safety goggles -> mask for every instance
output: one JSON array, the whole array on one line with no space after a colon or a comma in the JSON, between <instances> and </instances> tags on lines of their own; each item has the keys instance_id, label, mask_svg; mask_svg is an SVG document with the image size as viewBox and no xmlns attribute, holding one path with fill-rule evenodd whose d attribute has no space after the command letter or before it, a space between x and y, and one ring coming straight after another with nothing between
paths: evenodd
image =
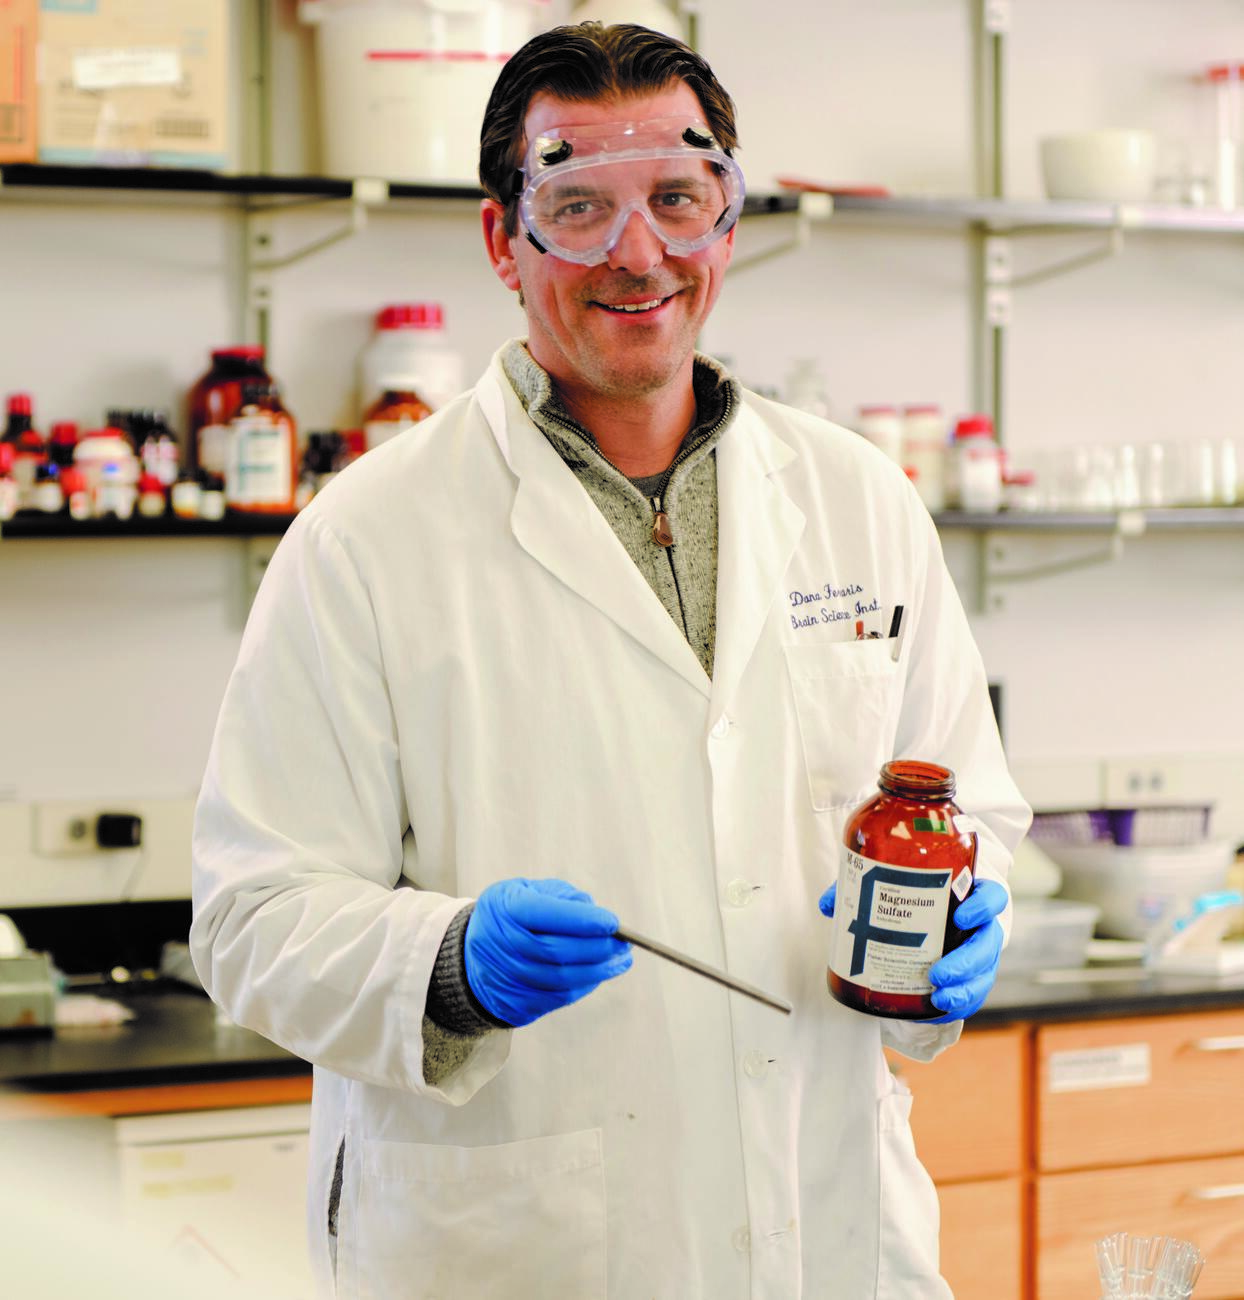
<instances>
[{"instance_id":1,"label":"safety goggles","mask_svg":"<svg viewBox=\"0 0 1244 1300\"><path fill-rule=\"evenodd\" d=\"M671 118L645 122L551 128L532 140L521 172L525 183L518 208L529 239L537 249L573 263L591 266L605 262L633 214L638 213L671 256L688 256L722 238L735 225L743 205L745 186L740 166L720 148L706 125L688 118Z\"/></svg>"}]
</instances>

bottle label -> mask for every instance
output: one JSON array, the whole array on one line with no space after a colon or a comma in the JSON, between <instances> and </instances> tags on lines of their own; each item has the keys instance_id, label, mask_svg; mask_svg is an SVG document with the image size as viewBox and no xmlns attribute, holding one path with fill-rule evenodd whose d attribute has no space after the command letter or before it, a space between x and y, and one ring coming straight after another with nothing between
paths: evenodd
<instances>
[{"instance_id":1,"label":"bottle label","mask_svg":"<svg viewBox=\"0 0 1244 1300\"><path fill-rule=\"evenodd\" d=\"M198 431L198 454L199 464L202 469L217 476L224 476L230 440L231 430L228 425L206 425Z\"/></svg>"},{"instance_id":2,"label":"bottle label","mask_svg":"<svg viewBox=\"0 0 1244 1300\"><path fill-rule=\"evenodd\" d=\"M267 418L236 418L232 426L225 478L226 487L225 494L228 503L239 505L278 505L290 501L292 468L287 429Z\"/></svg>"},{"instance_id":3,"label":"bottle label","mask_svg":"<svg viewBox=\"0 0 1244 1300\"><path fill-rule=\"evenodd\" d=\"M869 859L844 848L839 874L829 966L837 976L877 993L922 995L929 993L928 968L942 956L950 895L950 871L913 870Z\"/></svg>"}]
</instances>

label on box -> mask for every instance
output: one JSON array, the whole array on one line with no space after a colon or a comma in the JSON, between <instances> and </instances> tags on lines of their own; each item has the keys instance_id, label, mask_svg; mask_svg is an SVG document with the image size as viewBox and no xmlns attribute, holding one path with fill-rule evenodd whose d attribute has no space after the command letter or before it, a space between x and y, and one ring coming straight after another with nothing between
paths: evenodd
<instances>
[{"instance_id":1,"label":"label on box","mask_svg":"<svg viewBox=\"0 0 1244 1300\"><path fill-rule=\"evenodd\" d=\"M1066 1092L1144 1086L1151 1082L1151 1056L1149 1043L1135 1043L1095 1049L1061 1051L1050 1053L1048 1082L1050 1092Z\"/></svg>"},{"instance_id":2,"label":"label on box","mask_svg":"<svg viewBox=\"0 0 1244 1300\"><path fill-rule=\"evenodd\" d=\"M878 993L923 995L929 993L928 968L942 956L950 893L950 871L915 870L874 861L844 848L838 882L834 931L829 966L840 977Z\"/></svg>"},{"instance_id":3,"label":"label on box","mask_svg":"<svg viewBox=\"0 0 1244 1300\"><path fill-rule=\"evenodd\" d=\"M72 60L73 83L77 89L92 91L131 86L175 86L183 80L179 50L166 48L118 48L114 49L95 49L75 55Z\"/></svg>"}]
</instances>

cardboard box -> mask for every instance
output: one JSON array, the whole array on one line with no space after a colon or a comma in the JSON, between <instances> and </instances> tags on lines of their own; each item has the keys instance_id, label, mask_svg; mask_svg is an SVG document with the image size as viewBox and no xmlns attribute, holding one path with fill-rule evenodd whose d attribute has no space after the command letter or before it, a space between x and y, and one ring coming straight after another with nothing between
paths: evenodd
<instances>
[{"instance_id":1,"label":"cardboard box","mask_svg":"<svg viewBox=\"0 0 1244 1300\"><path fill-rule=\"evenodd\" d=\"M35 126L36 98L36 36L39 0L0 0L0 163L35 161L37 146Z\"/></svg>"},{"instance_id":2,"label":"cardboard box","mask_svg":"<svg viewBox=\"0 0 1244 1300\"><path fill-rule=\"evenodd\" d=\"M183 167L214 170L228 165L229 0L41 0L39 21L38 155L41 162Z\"/></svg>"}]
</instances>

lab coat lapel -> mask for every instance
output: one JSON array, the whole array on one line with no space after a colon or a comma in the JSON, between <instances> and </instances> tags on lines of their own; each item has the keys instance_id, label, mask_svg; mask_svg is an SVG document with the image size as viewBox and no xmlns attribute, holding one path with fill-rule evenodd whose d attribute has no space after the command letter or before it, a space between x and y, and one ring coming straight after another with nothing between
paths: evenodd
<instances>
[{"instance_id":1,"label":"lab coat lapel","mask_svg":"<svg viewBox=\"0 0 1244 1300\"><path fill-rule=\"evenodd\" d=\"M616 623L704 695L709 695L709 680L690 645L649 586L605 518L549 442L529 418L496 360L476 390L481 408L506 461L519 479L511 519L512 532L520 545L551 574Z\"/></svg>"},{"instance_id":2,"label":"lab coat lapel","mask_svg":"<svg viewBox=\"0 0 1244 1300\"><path fill-rule=\"evenodd\" d=\"M729 707L781 588L782 579L806 526L805 516L783 490L777 472L796 458L793 450L779 439L755 412L744 406L717 448L719 521L716 636L710 725Z\"/></svg>"}]
</instances>

